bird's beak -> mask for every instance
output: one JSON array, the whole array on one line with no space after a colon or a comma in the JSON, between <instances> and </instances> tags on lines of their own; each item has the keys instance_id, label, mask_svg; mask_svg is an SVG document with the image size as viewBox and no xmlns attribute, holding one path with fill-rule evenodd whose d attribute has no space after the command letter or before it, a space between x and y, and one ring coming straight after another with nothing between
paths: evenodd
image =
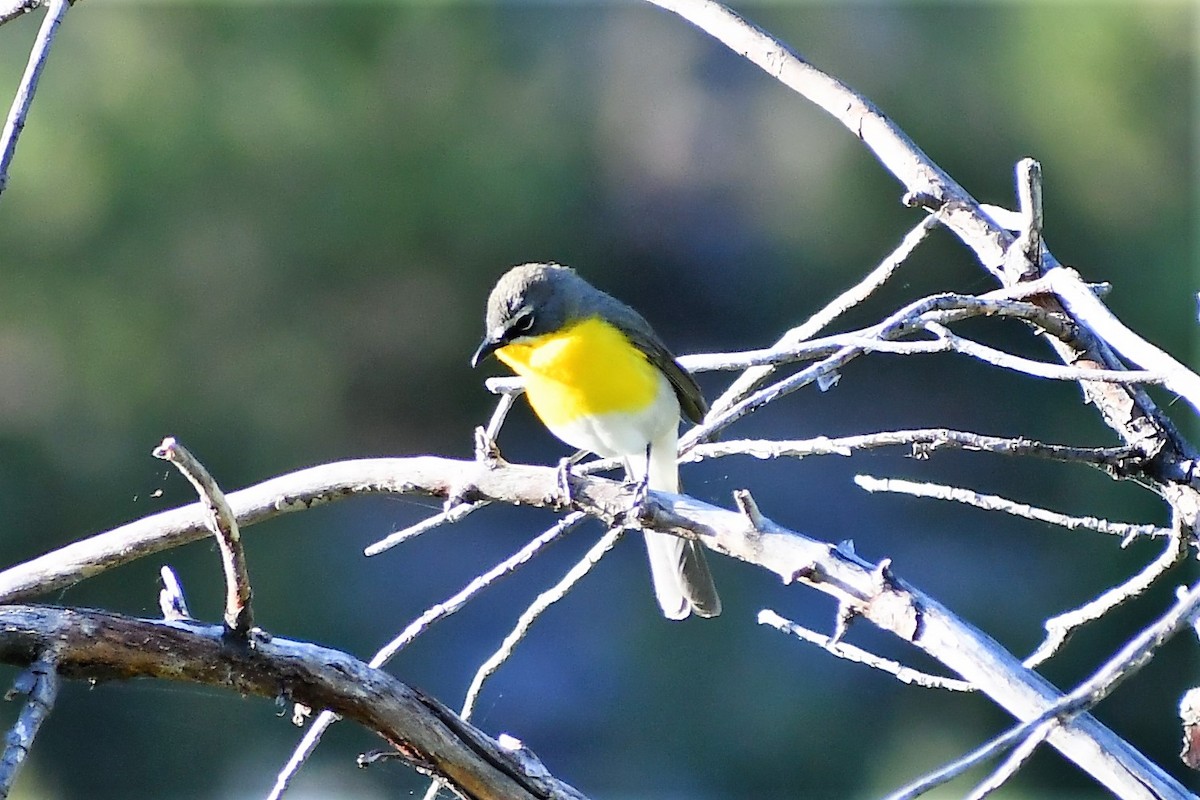
<instances>
[{"instance_id":1,"label":"bird's beak","mask_svg":"<svg viewBox=\"0 0 1200 800\"><path fill-rule=\"evenodd\" d=\"M500 347L501 343L493 339L489 336L484 338L473 355L470 362L472 367L477 367L480 362Z\"/></svg>"}]
</instances>

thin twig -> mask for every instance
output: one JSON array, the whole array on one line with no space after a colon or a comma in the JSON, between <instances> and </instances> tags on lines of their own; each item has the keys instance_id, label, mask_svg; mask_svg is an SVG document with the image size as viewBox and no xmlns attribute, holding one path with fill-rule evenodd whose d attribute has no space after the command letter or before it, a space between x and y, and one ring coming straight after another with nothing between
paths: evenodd
<instances>
[{"instance_id":1,"label":"thin twig","mask_svg":"<svg viewBox=\"0 0 1200 800\"><path fill-rule=\"evenodd\" d=\"M1031 759L1039 745L1043 743L1058 721L1052 719L1042 723L1024 737L1018 746L1014 748L1002 764L968 794L964 800L982 800L1000 788L1009 780Z\"/></svg>"},{"instance_id":2,"label":"thin twig","mask_svg":"<svg viewBox=\"0 0 1200 800\"><path fill-rule=\"evenodd\" d=\"M323 710L313 721L293 751L288 760L278 773L271 789L267 796L267 800L279 800L287 790L295 776L318 746L325 732L332 724L341 718L330 710ZM298 722L303 722L303 716L294 718Z\"/></svg>"},{"instance_id":3,"label":"thin twig","mask_svg":"<svg viewBox=\"0 0 1200 800\"><path fill-rule=\"evenodd\" d=\"M992 511L998 511L1033 520L1056 525L1072 530L1086 529L1121 537L1127 541L1140 536L1156 538L1170 536L1172 530L1152 525L1115 522L1091 516L1071 516L1007 499L999 496L979 493L963 488L925 482L916 482L895 478L883 479L861 474L854 477L855 483L867 492L890 492L919 497L953 501Z\"/></svg>"},{"instance_id":4,"label":"thin twig","mask_svg":"<svg viewBox=\"0 0 1200 800\"><path fill-rule=\"evenodd\" d=\"M576 583L583 578L616 543L625 531L624 527L613 527L571 568L557 584L541 594L523 611L514 627L502 642L500 646L478 669L467 691L460 714L463 720L469 720L485 682L511 655L515 647L525 636L533 624L549 607L563 598ZM433 800L440 790L442 782L435 778L423 796L423 800Z\"/></svg>"},{"instance_id":5,"label":"thin twig","mask_svg":"<svg viewBox=\"0 0 1200 800\"><path fill-rule=\"evenodd\" d=\"M500 429L513 405L518 393L514 392L503 392L485 429L485 435L489 441L494 442L498 437Z\"/></svg>"},{"instance_id":6,"label":"thin twig","mask_svg":"<svg viewBox=\"0 0 1200 800\"><path fill-rule=\"evenodd\" d=\"M953 352L968 356L1000 368L1045 379L1074 382L1081 381L1092 381L1121 384L1165 384L1166 377L1158 373L1139 370L1113 370L1076 368L1025 358L990 347L954 334L938 323L928 322L924 326L938 337L932 340L898 341L860 337L851 335L836 337L844 346L859 347L863 353L883 353L899 355L931 354Z\"/></svg>"},{"instance_id":7,"label":"thin twig","mask_svg":"<svg viewBox=\"0 0 1200 800\"><path fill-rule=\"evenodd\" d=\"M571 568L555 586L539 595L522 613L513 629L505 638L500 646L478 669L466 694L460 715L465 721L470 718L484 683L511 655L514 647L523 639L532 625L549 607L563 598L576 583L583 578L616 543L625 530L621 527L613 527L587 551L582 559Z\"/></svg>"},{"instance_id":8,"label":"thin twig","mask_svg":"<svg viewBox=\"0 0 1200 800\"><path fill-rule=\"evenodd\" d=\"M242 639L247 638L253 625L251 602L252 593L244 551L237 519L216 482L200 462L185 448L172 437L167 437L153 452L153 456L171 462L194 486L206 511L206 523L216 539L221 556L226 588L224 620L228 631Z\"/></svg>"},{"instance_id":9,"label":"thin twig","mask_svg":"<svg viewBox=\"0 0 1200 800\"><path fill-rule=\"evenodd\" d=\"M681 438L680 451L684 454L697 444L760 408L815 381L827 381L848 363L864 353L862 347L842 344L833 336L827 346L837 347L832 353L820 361L757 391L717 413L710 412L702 424L690 430ZM919 299L894 312L881 322L854 334L854 341L899 338L923 327L928 322L922 318L931 312L963 311L964 315L1013 314L1019 308L1021 317L1047 318L1047 311L1027 303L1015 303L947 293ZM809 342L810 347L819 343Z\"/></svg>"},{"instance_id":10,"label":"thin twig","mask_svg":"<svg viewBox=\"0 0 1200 800\"><path fill-rule=\"evenodd\" d=\"M580 582L616 543L625 532L625 528L610 528L556 584L542 593L518 616L516 624L493 654L476 670L458 715L469 721L485 683L511 655L512 651L542 614L566 595L576 583ZM424 800L432 800L437 797L442 782L434 778L424 796Z\"/></svg>"},{"instance_id":11,"label":"thin twig","mask_svg":"<svg viewBox=\"0 0 1200 800\"><path fill-rule=\"evenodd\" d=\"M772 349L787 348L797 345L811 338L839 317L868 298L898 269L938 223L937 215L929 215L908 232L899 245L860 281L832 300L802 324L788 331L773 345ZM775 369L768 364L749 368L730 385L712 404L712 411L718 413L742 398L773 373Z\"/></svg>"},{"instance_id":12,"label":"thin twig","mask_svg":"<svg viewBox=\"0 0 1200 800\"><path fill-rule=\"evenodd\" d=\"M1019 214L1018 236L1009 247L1005 267L1008 281L1015 283L1037 278L1041 271L1043 216L1042 175L1040 163L1030 158L1023 158L1016 165L1016 180Z\"/></svg>"},{"instance_id":13,"label":"thin twig","mask_svg":"<svg viewBox=\"0 0 1200 800\"><path fill-rule=\"evenodd\" d=\"M1179 595L1174 604L1152 624L1144 628L1085 682L1063 698L1058 705L1074 714L1093 707L1151 661L1156 651L1167 641L1190 624L1200 608L1200 582L1194 584L1185 592Z\"/></svg>"},{"instance_id":14,"label":"thin twig","mask_svg":"<svg viewBox=\"0 0 1200 800\"><path fill-rule=\"evenodd\" d=\"M1129 447L1088 448L1044 443L1022 437L1000 437L942 428L889 431L833 438L823 436L805 440L724 440L699 444L680 459L685 462L737 455L766 459L786 457L797 458L820 455L850 456L856 451L898 446L910 446L915 458L924 458L934 451L947 448L1015 456L1030 456L1065 462L1078 462L1114 470L1123 470L1138 455Z\"/></svg>"},{"instance_id":15,"label":"thin twig","mask_svg":"<svg viewBox=\"0 0 1200 800\"><path fill-rule=\"evenodd\" d=\"M977 359L1001 368L1047 379L1070 381L1094 381L1125 384L1138 383L1162 384L1169 379L1164 374L1143 370L1124 370L1084 369L1048 363L1014 355L959 336L938 323L929 322L925 327L945 342L948 349Z\"/></svg>"},{"instance_id":16,"label":"thin twig","mask_svg":"<svg viewBox=\"0 0 1200 800\"><path fill-rule=\"evenodd\" d=\"M588 517L582 512L573 512L530 541L511 556L484 573L474 578L460 591L446 600L427 609L371 659L371 666L383 666L419 635L436 622L458 611L473 597L496 580L509 574L532 558L548 545L576 527Z\"/></svg>"},{"instance_id":17,"label":"thin twig","mask_svg":"<svg viewBox=\"0 0 1200 800\"><path fill-rule=\"evenodd\" d=\"M884 658L862 649L809 629L783 617L772 610L764 609L758 614L758 623L768 625L784 633L790 633L803 640L815 644L835 656L850 661L863 664L891 675L901 682L912 685L961 692L974 692L976 687L963 680L930 674L903 665L893 660Z\"/></svg>"},{"instance_id":18,"label":"thin twig","mask_svg":"<svg viewBox=\"0 0 1200 800\"><path fill-rule=\"evenodd\" d=\"M1161 554L1130 578L1117 586L1109 588L1083 606L1050 618L1044 624L1047 636L1034 652L1023 662L1027 668L1035 669L1055 654L1078 628L1102 617L1122 604L1139 596L1149 589L1157 579L1183 560L1187 553L1187 539L1177 528L1167 529L1168 541Z\"/></svg>"},{"instance_id":19,"label":"thin twig","mask_svg":"<svg viewBox=\"0 0 1200 800\"><path fill-rule=\"evenodd\" d=\"M1160 373L1141 370L1113 370L1070 367L1027 358L1002 351L955 334L938 322L917 317L914 321L914 327L926 329L938 338L930 340L898 341L851 333L832 336L784 351L771 350L703 357L695 356L681 358L680 362L698 372L708 368L722 369L739 368L746 362L781 364L826 352L836 347L854 347L865 353L883 353L899 355L912 355L954 352L968 356L1000 368L1046 379L1074 382L1091 381L1124 384L1163 384L1168 378ZM912 333L916 330L907 330L903 333Z\"/></svg>"},{"instance_id":20,"label":"thin twig","mask_svg":"<svg viewBox=\"0 0 1200 800\"><path fill-rule=\"evenodd\" d=\"M8 797L17 776L27 757L33 742L42 724L54 707L60 683L53 654L46 652L17 677L14 687L4 697L10 700L18 694L27 695L27 699L16 721L5 738L5 748L0 758L0 799Z\"/></svg>"},{"instance_id":21,"label":"thin twig","mask_svg":"<svg viewBox=\"0 0 1200 800\"><path fill-rule=\"evenodd\" d=\"M17 143L24 126L43 69L56 33L69 5L68 0L49 0L47 9L13 102L0 135L0 195L5 190L9 177L9 170L14 156ZM0 18L0 23L5 22L9 18ZM22 8L21 14L29 8Z\"/></svg>"},{"instance_id":22,"label":"thin twig","mask_svg":"<svg viewBox=\"0 0 1200 800\"><path fill-rule=\"evenodd\" d=\"M375 556L429 531L448 523L457 523L473 512L490 503L483 501L467 503L459 503L452 506L447 510L439 513L409 527L392 533L386 537L364 548L364 555L368 557Z\"/></svg>"},{"instance_id":23,"label":"thin twig","mask_svg":"<svg viewBox=\"0 0 1200 800\"><path fill-rule=\"evenodd\" d=\"M403 631L377 652L368 663L370 667L379 668L385 665L432 625L454 614L481 591L527 562L547 546L578 526L587 516L582 512L573 512L533 539L513 554L490 569L472 579L463 589L440 603L430 607L405 627ZM330 711L322 711L311 724L285 765L278 774L267 800L279 800L298 771L318 745L324 733L338 718Z\"/></svg>"},{"instance_id":24,"label":"thin twig","mask_svg":"<svg viewBox=\"0 0 1200 800\"><path fill-rule=\"evenodd\" d=\"M883 800L912 800L943 784L947 783L960 775L1012 747L1038 725L1053 717L1053 709L1042 714L1035 720L1017 725L990 739L975 749L887 795Z\"/></svg>"},{"instance_id":25,"label":"thin twig","mask_svg":"<svg viewBox=\"0 0 1200 800\"><path fill-rule=\"evenodd\" d=\"M442 789L443 788L451 788L446 786L444 782L435 777L431 781L424 794L421 800L436 800Z\"/></svg>"},{"instance_id":26,"label":"thin twig","mask_svg":"<svg viewBox=\"0 0 1200 800\"><path fill-rule=\"evenodd\" d=\"M778 366L827 356L846 346L859 347L865 350L887 350L899 352L909 349L925 352L945 352L950 346L943 345L940 349L923 350L920 345L933 346L936 342L919 342L912 346L899 347L888 343L900 338L923 331L931 324L950 323L981 316L1009 317L1027 321L1055 334L1071 335L1062 315L1056 315L1034 304L1006 298L944 293L919 299L890 315L885 321L866 328L768 348L728 353L696 354L680 356L677 361L690 372L743 370L765 365ZM511 389L514 384L502 383L497 388Z\"/></svg>"},{"instance_id":27,"label":"thin twig","mask_svg":"<svg viewBox=\"0 0 1200 800\"><path fill-rule=\"evenodd\" d=\"M191 619L181 584L172 568L164 564L160 569L160 576L163 586L159 594L159 605L164 619L169 620Z\"/></svg>"}]
</instances>

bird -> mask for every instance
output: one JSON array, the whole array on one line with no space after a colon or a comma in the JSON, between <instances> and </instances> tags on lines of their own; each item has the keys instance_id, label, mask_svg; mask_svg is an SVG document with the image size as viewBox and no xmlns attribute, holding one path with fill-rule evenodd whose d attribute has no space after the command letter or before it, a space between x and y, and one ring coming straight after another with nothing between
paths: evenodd
<instances>
[{"instance_id":1,"label":"bird","mask_svg":"<svg viewBox=\"0 0 1200 800\"><path fill-rule=\"evenodd\" d=\"M493 287L486 302L485 335L470 362L474 368L492 353L524 380L525 397L540 420L553 435L570 446L607 458L623 459L628 477L650 489L678 494L678 428L681 416L699 424L707 412L707 404L696 381L680 364L643 316L631 307L591 285L573 269L554 263L528 263L510 268ZM656 601L666 619L681 620L693 613L700 617L719 616L722 605L700 543L658 532L644 531Z\"/></svg>"}]
</instances>

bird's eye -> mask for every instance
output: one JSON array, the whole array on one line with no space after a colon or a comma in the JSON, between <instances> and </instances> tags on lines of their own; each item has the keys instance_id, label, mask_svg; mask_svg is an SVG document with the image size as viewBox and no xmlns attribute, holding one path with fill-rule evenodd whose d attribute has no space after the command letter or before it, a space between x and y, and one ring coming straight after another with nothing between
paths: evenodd
<instances>
[{"instance_id":1,"label":"bird's eye","mask_svg":"<svg viewBox=\"0 0 1200 800\"><path fill-rule=\"evenodd\" d=\"M532 330L534 323L534 317L533 313L529 311L525 311L516 318L510 327L510 331L514 334L519 335L527 333Z\"/></svg>"}]
</instances>

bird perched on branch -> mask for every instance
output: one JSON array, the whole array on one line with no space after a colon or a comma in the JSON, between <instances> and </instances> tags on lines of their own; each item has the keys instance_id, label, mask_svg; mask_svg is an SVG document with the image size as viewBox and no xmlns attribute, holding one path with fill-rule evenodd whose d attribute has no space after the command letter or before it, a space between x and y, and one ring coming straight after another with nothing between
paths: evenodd
<instances>
[{"instance_id":1,"label":"bird perched on branch","mask_svg":"<svg viewBox=\"0 0 1200 800\"><path fill-rule=\"evenodd\" d=\"M632 308L590 285L571 268L553 264L526 264L512 268L498 280L487 301L485 337L472 358L472 367L492 353L524 379L526 397L540 420L562 442L604 457L623 458L629 476L653 489L674 493L679 491L677 452L680 415L699 424L708 408L696 381L682 368L645 319ZM682 619L693 613L703 617L718 616L722 607L701 547L697 542L646 530L645 536L656 599L667 619Z\"/></svg>"}]
</instances>

